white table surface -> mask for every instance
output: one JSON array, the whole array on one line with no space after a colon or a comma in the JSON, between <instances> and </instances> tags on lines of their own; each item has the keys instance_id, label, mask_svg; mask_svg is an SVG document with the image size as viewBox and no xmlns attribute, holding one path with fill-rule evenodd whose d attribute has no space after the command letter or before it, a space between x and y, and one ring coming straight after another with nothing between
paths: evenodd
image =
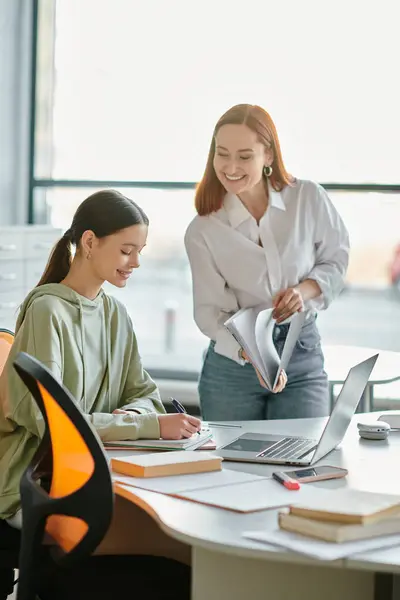
<instances>
[{"instance_id":1,"label":"white table surface","mask_svg":"<svg viewBox=\"0 0 400 600\"><path fill-rule=\"evenodd\" d=\"M167 534L193 547L194 599L213 598L236 600L240 598L240 580L234 584L238 570L244 569L241 576L250 578L253 586L252 600L264 597L266 579L272 583L274 574L284 565L287 574L291 571L295 574L300 596L302 589L307 590L307 599L318 598L318 577L322 577L321 584L329 588L335 583L338 599L342 593L340 586L342 581L343 590L353 587L348 598L370 600L374 597L371 575L375 571L400 572L400 547L376 551L328 563L311 559L273 546L268 546L242 537L245 531L261 529L266 530L276 528L278 510L268 510L246 514L236 513L139 489L116 485L116 493L126 497L153 517ZM361 415L356 415L341 446L323 459L318 464L342 466L350 471L346 479L321 482L319 486L335 488L347 485L360 489L400 494L400 433L393 432L387 441L369 441L359 439L355 424ZM218 445L228 442L246 431L277 433L315 437L323 430L326 419L300 419L281 421L243 422L241 429L214 428L214 437ZM225 462L224 467L264 475L270 475L278 467L245 463ZM280 579L271 584L268 597L272 600L284 598L289 591L283 592L291 582ZM375 420L380 412L362 415L363 420ZM213 582L211 588L204 585L204 577ZM336 597L327 591L324 595L324 600ZM228 585L226 579L226 568L231 571ZM309 583L311 577L317 589L312 590ZM368 572L369 577L361 578L361 572ZM334 572L334 581L330 581ZM302 570L297 572L300 565Z\"/></svg>"},{"instance_id":2,"label":"white table surface","mask_svg":"<svg viewBox=\"0 0 400 600\"><path fill-rule=\"evenodd\" d=\"M400 352L386 351L373 348L344 345L323 345L323 351L325 359L325 367L330 383L343 383L350 368L356 364L378 353L379 356L369 379L369 385L375 385L389 383L400 379Z\"/></svg>"}]
</instances>

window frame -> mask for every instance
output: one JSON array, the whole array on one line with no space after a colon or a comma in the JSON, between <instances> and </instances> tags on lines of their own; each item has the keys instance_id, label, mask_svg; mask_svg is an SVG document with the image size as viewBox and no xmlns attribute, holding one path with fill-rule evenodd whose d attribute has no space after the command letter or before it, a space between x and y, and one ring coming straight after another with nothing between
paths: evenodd
<instances>
[{"instance_id":1,"label":"window frame","mask_svg":"<svg viewBox=\"0 0 400 600\"><path fill-rule=\"evenodd\" d=\"M31 81L29 115L30 128L29 133L28 187L27 202L27 224L36 224L34 198L35 189L59 187L63 188L74 187L89 188L110 187L148 189L183 190L195 189L197 182L183 181L138 181L98 179L94 180L84 179L59 179L36 177L35 172L37 97L39 18L39 0L33 0L32 6L31 57L30 63ZM327 191L360 192L375 192L400 194L400 184L372 183L342 183L320 182L321 186ZM194 381L198 379L199 373L192 371L164 369L160 368L154 369L149 368L153 377L161 379L176 379L184 381Z\"/></svg>"}]
</instances>

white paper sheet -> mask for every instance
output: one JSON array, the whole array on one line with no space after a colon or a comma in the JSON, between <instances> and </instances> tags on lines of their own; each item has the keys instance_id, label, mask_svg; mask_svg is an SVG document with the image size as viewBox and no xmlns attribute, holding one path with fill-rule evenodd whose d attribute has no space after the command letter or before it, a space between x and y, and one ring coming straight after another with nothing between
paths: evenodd
<instances>
[{"instance_id":1,"label":"white paper sheet","mask_svg":"<svg viewBox=\"0 0 400 600\"><path fill-rule=\"evenodd\" d=\"M168 450L193 450L205 444L212 436L212 432L210 428L203 425L201 431L200 435L196 433L189 438L185 438L177 440L151 439L127 440L112 442L106 442L105 445L106 449L111 449L121 447L126 448L130 447L133 449L140 448L154 450L159 450L163 451Z\"/></svg>"},{"instance_id":2,"label":"white paper sheet","mask_svg":"<svg viewBox=\"0 0 400 600\"><path fill-rule=\"evenodd\" d=\"M257 316L254 329L254 334L258 350L262 360L262 367L264 368L259 370L271 390L274 388L277 379L280 371L279 367L280 363L280 358L275 346L273 338L273 333L276 321L272 317L273 309L268 309L260 312Z\"/></svg>"},{"instance_id":3,"label":"white paper sheet","mask_svg":"<svg viewBox=\"0 0 400 600\"><path fill-rule=\"evenodd\" d=\"M285 342L280 361L279 369L277 373L276 378L273 384L274 388L277 383L280 371L282 370L286 370L293 352L296 343L299 337L300 333L305 321L307 313L305 312L296 313L291 320L290 325L287 336Z\"/></svg>"},{"instance_id":4,"label":"white paper sheet","mask_svg":"<svg viewBox=\"0 0 400 600\"><path fill-rule=\"evenodd\" d=\"M270 389L274 388L278 380L279 374L282 369L286 369L307 314L306 312L296 313L290 318L290 325L281 357L277 353L273 338L273 332L276 321L272 318L273 308L268 309L258 306L240 310L227 320L224 324L248 355L252 363L256 366Z\"/></svg>"},{"instance_id":5,"label":"white paper sheet","mask_svg":"<svg viewBox=\"0 0 400 600\"><path fill-rule=\"evenodd\" d=\"M257 344L255 332L257 317L261 309L260 307L252 307L254 308L241 309L225 322L225 325L230 332L235 338L251 359L253 363L259 367L260 372L263 372L263 366L264 362ZM268 309L265 311L267 320L271 318L272 313L272 309ZM269 383L267 378L265 382ZM274 323L272 321L272 329Z\"/></svg>"},{"instance_id":6,"label":"white paper sheet","mask_svg":"<svg viewBox=\"0 0 400 600\"><path fill-rule=\"evenodd\" d=\"M322 560L335 560L363 552L366 552L383 548L392 547L400 545L400 534L385 536L370 539L339 543L327 542L310 538L294 533L277 529L275 530L266 532L254 531L245 532L243 536L253 540L277 546Z\"/></svg>"},{"instance_id":7,"label":"white paper sheet","mask_svg":"<svg viewBox=\"0 0 400 600\"><path fill-rule=\"evenodd\" d=\"M166 494L174 494L180 492L199 490L209 488L216 488L221 489L221 486L229 486L240 483L254 481L258 481L265 478L253 474L225 469L219 471L194 474L147 478L139 478L120 475L116 473L112 473L112 477L113 481L139 488Z\"/></svg>"},{"instance_id":8,"label":"white paper sheet","mask_svg":"<svg viewBox=\"0 0 400 600\"><path fill-rule=\"evenodd\" d=\"M190 491L175 494L180 497L226 509L239 512L251 512L274 508L284 507L297 502L306 502L317 495L329 494L331 491L308 484L301 486L300 490L290 491L274 480L270 478L266 478L258 481L239 483L228 487Z\"/></svg>"}]
</instances>

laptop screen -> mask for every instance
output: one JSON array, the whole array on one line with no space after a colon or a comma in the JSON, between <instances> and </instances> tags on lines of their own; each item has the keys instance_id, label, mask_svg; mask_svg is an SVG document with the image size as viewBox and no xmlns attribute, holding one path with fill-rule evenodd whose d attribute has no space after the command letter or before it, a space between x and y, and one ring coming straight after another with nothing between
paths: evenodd
<instances>
[{"instance_id":1,"label":"laptop screen","mask_svg":"<svg viewBox=\"0 0 400 600\"><path fill-rule=\"evenodd\" d=\"M312 460L313 463L320 459L337 446L342 440L346 432L367 384L371 373L379 354L377 354L351 368L343 385L332 412L323 432Z\"/></svg>"}]
</instances>

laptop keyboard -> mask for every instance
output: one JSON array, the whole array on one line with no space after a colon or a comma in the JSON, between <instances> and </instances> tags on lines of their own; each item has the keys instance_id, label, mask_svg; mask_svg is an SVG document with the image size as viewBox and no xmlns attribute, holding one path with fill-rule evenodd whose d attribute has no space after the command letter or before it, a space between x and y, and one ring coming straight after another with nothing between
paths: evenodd
<instances>
[{"instance_id":1,"label":"laptop keyboard","mask_svg":"<svg viewBox=\"0 0 400 600\"><path fill-rule=\"evenodd\" d=\"M262 452L257 457L263 457L286 460L296 460L302 458L308 454L315 448L317 444L316 440L303 439L299 438L288 437L280 440L275 444Z\"/></svg>"}]
</instances>

